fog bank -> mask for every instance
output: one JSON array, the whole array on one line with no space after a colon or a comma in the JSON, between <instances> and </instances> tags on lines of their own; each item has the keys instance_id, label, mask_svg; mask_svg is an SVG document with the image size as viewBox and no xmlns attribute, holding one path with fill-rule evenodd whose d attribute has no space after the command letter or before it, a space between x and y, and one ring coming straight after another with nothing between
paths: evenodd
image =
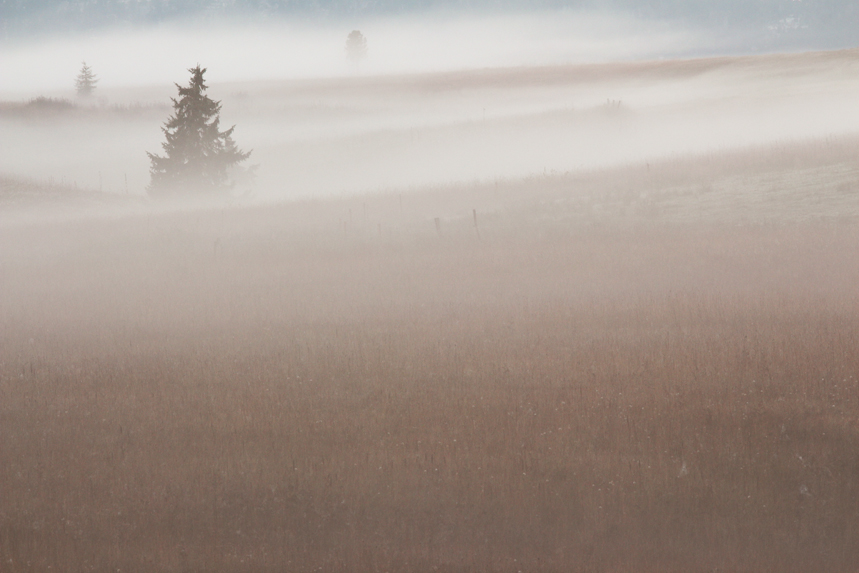
<instances>
[{"instance_id":1,"label":"fog bank","mask_svg":"<svg viewBox=\"0 0 859 573\"><path fill-rule=\"evenodd\" d=\"M176 83L186 84L189 68L199 63L208 69L209 96L223 102L222 126L235 125L234 139L243 150L254 150L249 163L259 165L254 195L264 201L346 194L581 170L690 154L859 133L855 103L859 98L859 59L855 50L782 55L693 59L677 56L715 49L726 40L689 24L669 24L624 13L562 10L483 15L443 12L424 15L356 17L354 23L272 19L269 23L164 23L135 30L101 29L90 34L3 45L0 49L0 101L13 102L0 110L0 173L40 181L61 182L114 193L142 195L149 180L147 152L159 153ZM45 115L19 113L14 106L40 96L69 99L77 108ZM76 101L72 82L84 59L100 79L93 100ZM346 35L359 28L367 39L367 56L356 66L345 54Z\"/></svg>"},{"instance_id":2,"label":"fog bank","mask_svg":"<svg viewBox=\"0 0 859 573\"><path fill-rule=\"evenodd\" d=\"M84 59L99 75L103 88L127 85L169 84L183 77L186 69L199 62L210 68L212 81L234 81L404 73L505 66L545 65L665 57L684 53L711 40L655 21L637 19L624 13L563 11L502 14L478 17L444 12L418 17L382 17L335 24L277 20L269 23L167 23L138 30L110 29L74 36L60 36L35 42L4 46L0 51L0 74L4 78L0 96L33 97L46 90L56 94L70 93L74 76ZM357 67L350 65L345 54L345 39L351 29L360 29L368 40L368 57Z\"/></svg>"}]
</instances>

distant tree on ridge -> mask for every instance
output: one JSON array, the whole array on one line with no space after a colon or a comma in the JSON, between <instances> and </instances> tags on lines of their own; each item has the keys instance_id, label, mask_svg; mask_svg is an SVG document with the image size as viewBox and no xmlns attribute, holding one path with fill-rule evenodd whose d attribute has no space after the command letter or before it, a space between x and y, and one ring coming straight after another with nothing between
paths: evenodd
<instances>
[{"instance_id":1,"label":"distant tree on ridge","mask_svg":"<svg viewBox=\"0 0 859 573\"><path fill-rule=\"evenodd\" d=\"M354 30L347 36L346 49L347 57L353 64L357 65L366 57L367 51L367 41L363 34L358 30Z\"/></svg>"},{"instance_id":2,"label":"distant tree on ridge","mask_svg":"<svg viewBox=\"0 0 859 573\"><path fill-rule=\"evenodd\" d=\"M75 86L78 97L90 97L95 90L98 80L91 68L85 61L82 64L81 70L75 80Z\"/></svg>"}]
</instances>

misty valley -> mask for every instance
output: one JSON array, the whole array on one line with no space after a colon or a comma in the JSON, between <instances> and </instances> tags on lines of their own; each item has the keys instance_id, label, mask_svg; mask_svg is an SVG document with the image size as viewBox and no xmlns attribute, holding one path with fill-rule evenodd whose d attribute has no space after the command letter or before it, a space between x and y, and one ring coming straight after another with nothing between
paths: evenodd
<instances>
[{"instance_id":1,"label":"misty valley","mask_svg":"<svg viewBox=\"0 0 859 573\"><path fill-rule=\"evenodd\" d=\"M183 63L173 82L112 84L84 62L75 87L45 89L36 97L0 85L0 571L280 572L285 571L855 571L859 549L859 49L419 70L372 70L373 34L350 36L348 72L252 79L230 76L204 61ZM220 105L213 135L231 168L200 182L182 171L194 158L170 162L184 132L167 118L192 115L204 92Z\"/></svg>"}]
</instances>

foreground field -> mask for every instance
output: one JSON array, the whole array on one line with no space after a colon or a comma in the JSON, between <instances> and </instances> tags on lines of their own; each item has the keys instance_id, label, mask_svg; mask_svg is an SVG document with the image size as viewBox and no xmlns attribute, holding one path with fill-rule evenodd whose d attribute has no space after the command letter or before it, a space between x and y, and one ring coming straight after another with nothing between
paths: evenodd
<instances>
[{"instance_id":1,"label":"foreground field","mask_svg":"<svg viewBox=\"0 0 859 573\"><path fill-rule=\"evenodd\" d=\"M29 218L0 228L0 449L0 571L67 571L854 571L859 558L859 260L855 168L849 148L812 145L797 152L674 163L605 173L272 207L141 214L38 224Z\"/></svg>"}]
</instances>

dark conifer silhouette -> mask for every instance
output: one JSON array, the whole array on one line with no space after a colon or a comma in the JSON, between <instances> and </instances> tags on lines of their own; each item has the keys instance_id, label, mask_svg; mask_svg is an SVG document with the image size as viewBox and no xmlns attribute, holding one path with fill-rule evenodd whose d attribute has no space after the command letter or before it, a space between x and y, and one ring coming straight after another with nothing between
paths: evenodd
<instances>
[{"instance_id":1,"label":"dark conifer silhouette","mask_svg":"<svg viewBox=\"0 0 859 573\"><path fill-rule=\"evenodd\" d=\"M232 186L229 175L229 170L248 158L251 153L240 151L231 137L235 126L223 131L219 130L221 104L205 95L207 87L204 81L204 75L207 70L198 66L188 70L191 74L190 84L186 87L177 85L179 99L172 98L174 113L162 127L166 140L162 145L165 156L148 153L151 163L150 171L151 181L147 191L151 194L160 195L193 192L217 193L229 190Z\"/></svg>"},{"instance_id":2,"label":"dark conifer silhouette","mask_svg":"<svg viewBox=\"0 0 859 573\"><path fill-rule=\"evenodd\" d=\"M75 80L75 86L78 97L87 97L91 96L97 84L98 80L91 68L84 62L82 62L82 67L78 75Z\"/></svg>"}]
</instances>

